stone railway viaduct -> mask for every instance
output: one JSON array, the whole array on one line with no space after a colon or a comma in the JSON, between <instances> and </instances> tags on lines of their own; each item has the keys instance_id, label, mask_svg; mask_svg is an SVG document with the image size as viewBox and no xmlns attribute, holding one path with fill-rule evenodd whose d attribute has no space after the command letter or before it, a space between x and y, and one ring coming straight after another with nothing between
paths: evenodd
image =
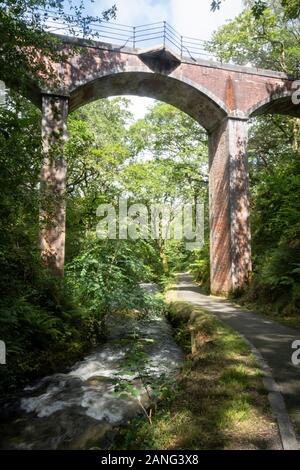
<instances>
[{"instance_id":1,"label":"stone railway viaduct","mask_svg":"<svg viewBox=\"0 0 300 470\"><path fill-rule=\"evenodd\" d=\"M41 250L46 263L59 273L63 273L64 264L66 215L64 195L65 190L66 164L63 155L63 143L67 136L67 118L69 113L96 99L125 94L151 97L169 103L189 115L205 128L209 137L209 178L211 289L214 294L223 294L240 289L247 283L251 269L251 257L247 157L247 124L250 117L266 113L277 113L300 117L300 105L293 104L292 95L295 91L292 78L280 72L222 64L210 61L181 58L165 47L158 47L147 50L121 47L95 41L58 36L63 59L58 63L51 63L40 54L39 59L52 69L55 78L40 86L40 80L32 80L27 92L28 98L42 109L42 137L45 156L41 176L41 187L45 202L41 210ZM48 196L52 197L52 211Z\"/></svg>"}]
</instances>

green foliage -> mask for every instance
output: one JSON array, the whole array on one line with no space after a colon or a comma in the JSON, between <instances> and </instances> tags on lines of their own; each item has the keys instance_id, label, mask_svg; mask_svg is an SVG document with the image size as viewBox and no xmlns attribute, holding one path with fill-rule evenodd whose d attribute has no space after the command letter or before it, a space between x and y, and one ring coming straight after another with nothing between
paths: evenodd
<instances>
[{"instance_id":1,"label":"green foliage","mask_svg":"<svg viewBox=\"0 0 300 470\"><path fill-rule=\"evenodd\" d=\"M86 306L90 312L101 317L108 311L123 309L139 308L143 306L144 298L139 287L139 282L147 280L151 277L151 269L146 266L144 260L144 256L146 255L147 247L143 241L139 242L122 240L112 240L102 241L95 239L89 239L83 247L81 254L73 259L67 266L67 279L71 289L74 293L77 304Z\"/></svg>"},{"instance_id":2,"label":"green foliage","mask_svg":"<svg viewBox=\"0 0 300 470\"><path fill-rule=\"evenodd\" d=\"M291 151L281 152L280 157L264 169L260 169L259 180L253 189L254 194L252 223L253 237L254 264L255 270L253 283L249 293L249 299L255 299L259 297L262 302L273 303L278 312L298 314L300 306L300 279L299 275L300 253L300 203L299 154Z\"/></svg>"},{"instance_id":3,"label":"green foliage","mask_svg":"<svg viewBox=\"0 0 300 470\"><path fill-rule=\"evenodd\" d=\"M264 13L268 6L266 2L261 0L256 0L253 5L252 7L252 11L254 18L259 19Z\"/></svg>"},{"instance_id":4,"label":"green foliage","mask_svg":"<svg viewBox=\"0 0 300 470\"><path fill-rule=\"evenodd\" d=\"M38 181L42 160L40 144L40 113L31 105L22 98L10 94L8 104L0 108L0 156L1 166L0 183L1 191L0 220L0 261L1 277L0 326L1 336L6 342L9 367L1 368L1 393L9 387L39 375L48 373L56 367L67 363L81 353L95 338L99 331L100 323L84 307L76 308L72 296L64 285L53 278L40 267L38 240L38 224L39 194ZM43 47L44 53L51 58L57 58L56 42L41 30L44 17L37 9L50 7L68 24L75 20L79 26L83 24L88 28L90 21L106 19L115 15L115 6L108 10L100 18L84 17L84 3L68 4L72 17L64 12L65 1L14 0L0 2L0 79L13 86L18 85L19 90L26 95L28 84L32 75L47 72L36 59L35 47Z\"/></svg>"},{"instance_id":5,"label":"green foliage","mask_svg":"<svg viewBox=\"0 0 300 470\"><path fill-rule=\"evenodd\" d=\"M208 161L207 138L206 134L193 119L169 105L162 103L156 103L143 118L130 127L130 145L134 156L123 174L123 184L132 197L143 203L149 208L151 204L170 204L176 210L179 204L200 202L206 204L208 193ZM154 241L154 245L160 257L163 270L166 275L172 271L186 269L192 253L185 250L185 240L165 240L160 238ZM170 228L174 215L173 214L170 221Z\"/></svg>"},{"instance_id":6,"label":"green foliage","mask_svg":"<svg viewBox=\"0 0 300 470\"><path fill-rule=\"evenodd\" d=\"M100 100L72 113L69 119L70 138L66 146L66 156L68 161L66 274L64 282L53 278L40 267L38 240L39 176L42 160L40 138L40 113L24 99L11 94L7 105L0 108L0 189L1 195L0 216L0 258L1 280L0 320L1 334L7 345L10 368L1 369L1 381L3 389L55 369L57 365L67 363L99 340L102 334L103 317L110 311L138 308L147 313L158 306L151 305L139 287L141 281L154 280L167 284L171 272L190 268L206 289L209 283L209 247L207 239L202 251L186 252L184 241L145 238L141 240L101 240L96 237L97 207L102 203L111 203L116 208L119 197L126 195L130 203L144 203L148 208L154 203L204 202L205 206L206 239L208 235L208 185L207 136L194 120L167 104L157 102L142 119L133 124L127 99ZM299 125L289 117L266 116L262 119L256 118L251 128L249 149L252 204L254 275L248 297L275 305L279 312L299 312L299 270L300 208ZM299 55L298 18L294 19L277 3L253 15L253 2L248 2L248 8L237 18L220 29L213 38L213 48L221 59L291 72L296 70ZM32 57L23 54L19 45L47 44L49 55L55 53L55 44L49 43L49 38L41 33L38 17L34 28L28 29L21 20L24 13L41 5L61 8L63 2L24 2L17 0L0 4L0 66L2 78L9 80L17 68L16 78L26 89L27 81L35 66ZM78 11L78 22L83 19L82 5Z\"/></svg>"},{"instance_id":7,"label":"green foliage","mask_svg":"<svg viewBox=\"0 0 300 470\"><path fill-rule=\"evenodd\" d=\"M104 316L109 312L138 308L146 313L162 307L149 301L139 286L140 281L159 280L166 281L169 267L174 270L188 264L190 254L185 252L183 242L145 239L137 240L99 240L95 234L99 220L95 212L100 203L111 203L117 208L118 198L125 194L131 203L137 202L146 204L194 200L207 198L207 173L206 136L192 120L173 108L163 104L156 105L142 121L130 126L132 117L128 110L128 99L103 100L87 106L72 114L69 119L69 140L66 147L66 156L68 164L67 199L68 212L65 280L58 283L40 267L38 243L39 175L41 164L39 113L23 99L14 98L9 106L3 108L0 120L2 145L0 152L3 169L1 235L2 289L6 293L1 300L3 325L2 333L7 343L12 372L3 380L3 384L14 385L24 378L29 379L58 364L67 362L101 337ZM140 141L140 133L144 133L145 141Z\"/></svg>"},{"instance_id":8,"label":"green foliage","mask_svg":"<svg viewBox=\"0 0 300 470\"><path fill-rule=\"evenodd\" d=\"M258 19L263 15L265 11L269 6L273 6L274 3L282 6L282 8L286 17L290 19L295 19L299 18L300 14L300 0L284 0L272 2L268 2L261 0L253 0L248 3L252 4L252 11L255 18Z\"/></svg>"},{"instance_id":9,"label":"green foliage","mask_svg":"<svg viewBox=\"0 0 300 470\"><path fill-rule=\"evenodd\" d=\"M68 233L66 277L64 281L54 278L41 267L38 243L39 176L42 160L40 144L40 113L24 99L11 96L8 105L0 109L1 204L0 208L1 218L0 256L1 280L0 325L1 337L6 341L9 367L1 368L1 393L11 387L67 364L76 358L92 344L96 343L103 333L103 317L109 310L139 307L146 309L150 307L138 284L142 280L149 280L153 275L151 268L145 265L156 256L152 248L143 241L136 243L128 241L101 241L96 238L95 231L97 223L96 208L100 202L114 201L118 194L115 187L117 181L116 177L129 153L125 143L125 126L129 117L126 100L103 101L70 117L70 139L67 149L67 156L70 169L68 183Z\"/></svg>"},{"instance_id":10,"label":"green foliage","mask_svg":"<svg viewBox=\"0 0 300 470\"><path fill-rule=\"evenodd\" d=\"M43 270L40 265L38 241L39 175L42 160L40 144L40 113L24 99L11 96L9 104L1 109L0 157L2 165L1 182L1 235L0 239L1 287L3 294L0 304L2 314L1 333L7 344L10 369L3 373L2 387L6 388L55 369L57 365L66 363L101 337L104 315L113 310L139 308L146 312L161 307L151 304L139 287L140 281L168 279L162 275L168 262L171 269L177 269L189 261L181 242L146 240L99 240L96 236L96 227L99 220L95 214L100 203L111 203L117 206L118 198L124 194L130 197L130 202L143 202L148 206L153 202L172 202L177 199L206 198L207 186L206 138L194 121L173 108L163 104L155 106L145 118L130 127L132 117L128 110L128 99L102 100L87 106L72 114L69 119L69 140L65 150L68 163L67 199L68 210L67 225L66 273L64 282L59 283ZM145 134L144 143L139 140L140 132ZM147 151L148 158L141 157Z\"/></svg>"},{"instance_id":11,"label":"green foliage","mask_svg":"<svg viewBox=\"0 0 300 470\"><path fill-rule=\"evenodd\" d=\"M0 217L0 267L1 271L0 286L1 291L0 312L0 324L1 338L6 342L8 366L0 369L1 377L1 393L9 387L20 384L25 380L31 379L65 364L76 357L95 340L95 331L100 332L100 323L83 307L75 306L74 298L61 281L54 278L41 267L38 243L38 215L39 193L38 183L41 163L40 140L40 113L23 98L11 96L8 105L0 109L0 153L1 169L0 180L1 194Z\"/></svg>"},{"instance_id":12,"label":"green foliage","mask_svg":"<svg viewBox=\"0 0 300 470\"><path fill-rule=\"evenodd\" d=\"M191 272L195 275L195 278L198 283L207 290L209 290L210 282L210 260L209 245L207 241L202 249L194 252L194 260L190 263L189 268Z\"/></svg>"},{"instance_id":13,"label":"green foliage","mask_svg":"<svg viewBox=\"0 0 300 470\"><path fill-rule=\"evenodd\" d=\"M214 34L211 42L207 43L207 49L215 55L219 59L225 62L233 61L238 64L245 65L250 64L254 66L269 69L283 71L287 73L297 73L299 65L300 45L300 39L297 32L299 29L299 17L292 20L286 17L282 9L269 7L256 19L254 18L251 10L247 9L243 10L241 14L221 28Z\"/></svg>"},{"instance_id":14,"label":"green foliage","mask_svg":"<svg viewBox=\"0 0 300 470\"><path fill-rule=\"evenodd\" d=\"M167 385L150 422L137 417L128 426L121 429L113 445L113 449L150 449L165 449L169 450L182 449L194 449L263 448L267 445L266 436L275 436L274 425L271 419L264 388L261 379L261 372L258 368L255 358L250 354L248 345L232 330L217 320L215 316L194 305L184 302L175 302L170 305L170 318L175 330L177 340L187 353L184 366L175 385ZM260 426L255 425L259 420Z\"/></svg>"},{"instance_id":15,"label":"green foliage","mask_svg":"<svg viewBox=\"0 0 300 470\"><path fill-rule=\"evenodd\" d=\"M84 310L74 306L71 296L61 284L43 271L36 268L39 260L35 259L35 272L32 276L31 284L27 281L23 283L23 292L15 291L14 296L9 298L5 296L1 299L0 312L0 323L1 335L5 340L7 348L7 362L10 367L0 368L1 380L0 394L8 389L50 372L69 363L74 360L90 345L93 338L95 327L98 327L98 338L100 333L100 325L91 324L91 316L87 316Z\"/></svg>"},{"instance_id":16,"label":"green foliage","mask_svg":"<svg viewBox=\"0 0 300 470\"><path fill-rule=\"evenodd\" d=\"M300 14L300 1L298 0L281 0L281 3L283 7L288 18L299 18Z\"/></svg>"},{"instance_id":17,"label":"green foliage","mask_svg":"<svg viewBox=\"0 0 300 470\"><path fill-rule=\"evenodd\" d=\"M260 0L244 0L245 5L250 7L254 18L258 20L264 13L268 7L274 6L274 3L281 6L284 12L286 17L290 19L295 19L299 18L300 14L300 0L274 0L270 1ZM223 0L213 0L211 3L211 10L214 11L219 10Z\"/></svg>"},{"instance_id":18,"label":"green foliage","mask_svg":"<svg viewBox=\"0 0 300 470\"><path fill-rule=\"evenodd\" d=\"M47 79L54 78L51 67L47 67L36 59L36 48L43 48L43 54L50 59L56 59L58 56L57 39L43 31L43 24L47 19L47 14L42 9L54 12L56 17L65 22L66 28L69 24L72 32L72 24L84 29L86 34L92 35L89 26L91 22L100 22L104 19L114 18L116 14L116 7L114 6L103 12L100 17L95 17L85 14L85 8L83 0L76 2L61 0L1 0L0 5L0 79L11 85L16 86L25 94L32 81L33 76Z\"/></svg>"}]
</instances>

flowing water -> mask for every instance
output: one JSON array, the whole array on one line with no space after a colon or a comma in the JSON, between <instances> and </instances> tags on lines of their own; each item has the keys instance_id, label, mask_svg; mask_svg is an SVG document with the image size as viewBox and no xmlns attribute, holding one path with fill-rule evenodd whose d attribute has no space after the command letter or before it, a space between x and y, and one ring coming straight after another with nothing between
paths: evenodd
<instances>
[{"instance_id":1,"label":"flowing water","mask_svg":"<svg viewBox=\"0 0 300 470\"><path fill-rule=\"evenodd\" d=\"M143 377L147 377L147 382L162 380L176 380L176 375L182 363L182 352L173 340L171 327L165 318L157 313L141 317L134 317L110 315L106 321L107 341L74 365L65 373L59 373L48 376L24 389L22 396L12 400L3 407L1 414L2 427L0 449L86 449L94 447L107 448L111 443L118 430L118 426L124 425L135 416L144 412L143 408L148 407L151 390ZM139 338L138 356L144 359L143 372L127 360L138 343L135 338ZM143 285L145 289L154 293L155 289L152 285ZM126 384L124 391L120 391L120 384Z\"/></svg>"}]
</instances>

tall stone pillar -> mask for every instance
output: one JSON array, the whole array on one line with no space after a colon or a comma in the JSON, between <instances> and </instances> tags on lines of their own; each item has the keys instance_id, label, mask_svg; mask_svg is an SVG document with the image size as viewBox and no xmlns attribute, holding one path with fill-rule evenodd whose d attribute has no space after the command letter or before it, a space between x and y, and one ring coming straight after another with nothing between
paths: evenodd
<instances>
[{"instance_id":1,"label":"tall stone pillar","mask_svg":"<svg viewBox=\"0 0 300 470\"><path fill-rule=\"evenodd\" d=\"M44 159L41 172L40 187L40 244L41 254L44 265L50 269L56 274L62 276L64 271L65 245L66 203L65 197L66 165L64 155L64 144L67 138L67 129L68 99L64 97L48 95L42 95L42 140Z\"/></svg>"},{"instance_id":2,"label":"tall stone pillar","mask_svg":"<svg viewBox=\"0 0 300 470\"><path fill-rule=\"evenodd\" d=\"M211 271L211 293L219 295L240 290L244 287L248 281L251 270L251 255L249 209L248 175L246 149L247 143L247 121L242 119L228 118L221 123L219 127L210 134L209 139L209 194L210 216L210 249Z\"/></svg>"}]
</instances>

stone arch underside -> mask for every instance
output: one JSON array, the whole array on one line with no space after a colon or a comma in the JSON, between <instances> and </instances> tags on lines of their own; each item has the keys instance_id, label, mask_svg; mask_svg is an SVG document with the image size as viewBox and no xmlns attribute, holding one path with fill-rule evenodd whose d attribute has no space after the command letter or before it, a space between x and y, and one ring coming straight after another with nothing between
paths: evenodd
<instances>
[{"instance_id":1,"label":"stone arch underside","mask_svg":"<svg viewBox=\"0 0 300 470\"><path fill-rule=\"evenodd\" d=\"M90 81L76 88L70 93L69 104L70 113L81 106L98 99L119 95L133 95L152 98L162 101L174 106L192 117L209 132L216 128L227 114L224 104L216 99L207 91L195 86L189 82L161 74L145 72L121 72L103 76Z\"/></svg>"},{"instance_id":2,"label":"stone arch underside","mask_svg":"<svg viewBox=\"0 0 300 470\"><path fill-rule=\"evenodd\" d=\"M253 117L266 114L277 114L286 115L299 118L300 116L300 105L294 104L292 100L292 96L291 93L284 92L286 93L280 93L273 95L269 96L263 100L258 102L254 106L249 109L248 114L249 117Z\"/></svg>"},{"instance_id":3,"label":"stone arch underside","mask_svg":"<svg viewBox=\"0 0 300 470\"><path fill-rule=\"evenodd\" d=\"M251 270L251 256L249 212L247 158L246 154L247 136L247 120L250 116L270 112L278 112L284 114L291 114L291 83L284 77L274 77L253 71L243 71L228 67L223 68L212 64L190 64L182 63L170 72L166 71L151 70L151 64L144 63L140 53L127 52L105 51L93 48L68 60L60 70L61 88L55 91L51 88L40 90L42 104L43 116L51 115L51 119L43 129L43 137L44 145L51 141L53 135L59 130L64 134L66 127L66 119L67 113L98 99L119 95L131 95L144 96L163 101L174 106L189 115L208 131L210 144L210 181L211 289L214 294L226 294L231 291L242 289L248 281ZM63 221L58 218L55 230L63 235L51 247L59 271L63 272L65 225L65 202L61 203L60 213L64 214ZM55 187L60 183L55 170L51 166L50 171ZM49 174L49 164L46 158L44 168ZM61 159L62 172L66 170L66 163Z\"/></svg>"}]
</instances>

